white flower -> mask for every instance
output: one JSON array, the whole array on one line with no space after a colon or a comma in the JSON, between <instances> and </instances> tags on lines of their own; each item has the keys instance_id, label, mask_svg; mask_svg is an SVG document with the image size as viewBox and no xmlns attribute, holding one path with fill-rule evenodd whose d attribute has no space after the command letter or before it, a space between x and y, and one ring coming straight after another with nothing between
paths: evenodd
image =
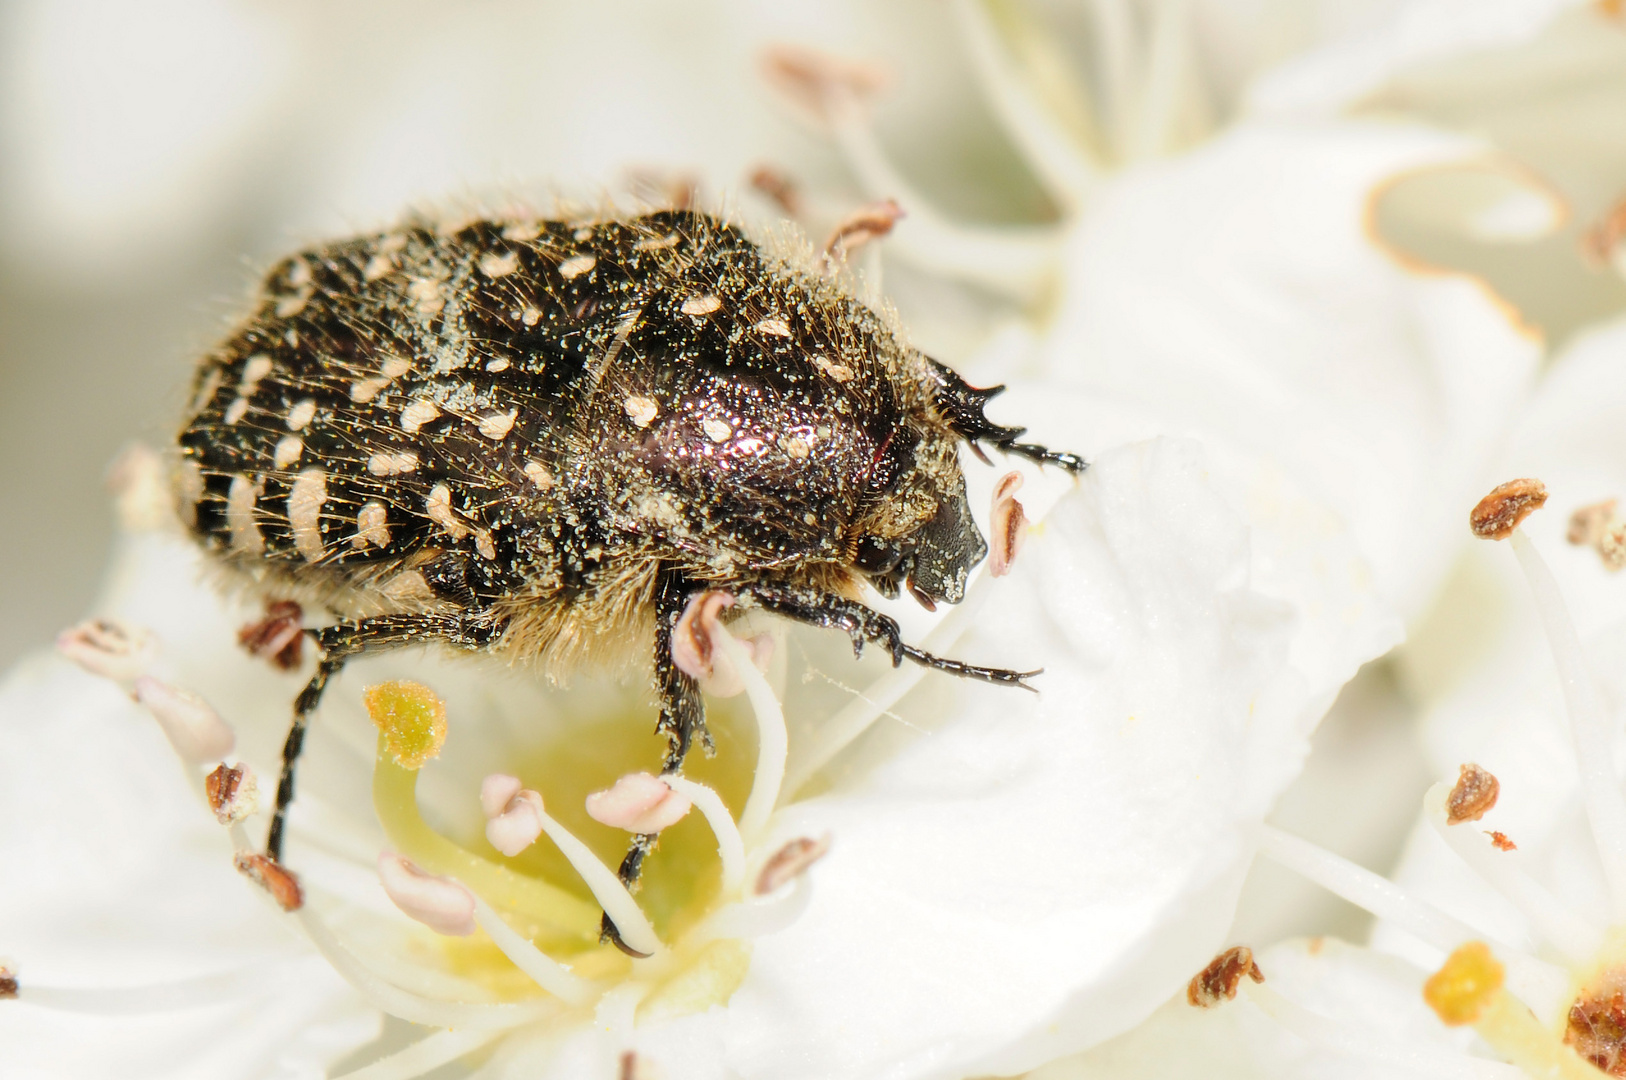
<instances>
[{"instance_id":1,"label":"white flower","mask_svg":"<svg viewBox=\"0 0 1626 1080\"><path fill-rule=\"evenodd\" d=\"M792 777L834 754L803 797L790 791L749 847L759 859L791 839L830 835L830 854L808 872L812 895L795 921L742 950L749 964L719 969L720 953L698 948L695 925L718 904L692 883L712 871L716 843L671 836L654 858L644 894L670 960L628 963L612 951L565 948L598 1011L527 1005L485 1068L493 1075L579 1075L588 1064L606 1076L629 1048L675 1075L944 1076L1024 1068L1127 1028L1181 983L1224 933L1256 824L1303 755L1304 740L1334 689L1367 654L1344 651L1337 673L1302 670L1295 653L1323 656L1347 628L1269 597L1270 574L1250 567L1249 530L1207 482L1197 448L1164 441L1108 453L1047 516L1006 579L988 580L932 644L980 659L1046 666L1041 696L940 682L914 689L895 706L899 719L856 737L880 709L864 703L797 733ZM51 983L101 989L205 971L248 980L257 933L286 952L291 944L263 911L239 914L251 887L232 869L226 839L203 805L149 821L129 795L162 783L176 801L188 772L130 753L160 738L135 707L60 661L43 660L4 695L11 737L50 732L67 745L17 744L3 787L12 824L40 820L31 807L48 797L60 827L85 829L88 857L138 943L141 919L179 903L160 881L124 878L102 838L139 834L152 867L190 864L188 926L246 947L142 970L116 954L89 970L35 961L74 936L77 908L63 910L57 846L6 845L38 891L5 895L2 923L15 929L23 1000L0 1013L0 1024L32 1024L31 988ZM308 894L304 928L354 954L375 1005L410 1013L422 999L514 999L526 983L487 945L436 948L389 909L370 871L382 841L367 809L365 763L344 747L369 745L352 680L339 684L313 733L288 855ZM425 769L419 790L425 816L455 840L479 819L480 779L499 763L542 793L550 814L584 823L566 795L646 764L648 746L602 713L618 700L580 687L504 721L506 689L477 707L479 678L436 669L429 678L452 687L446 757ZM242 755L269 776L293 678L271 679L251 659L221 653L234 615L188 584L196 557L163 534L135 534L110 607L123 620L157 628L174 683L198 690L237 726ZM510 1026L496 1005L466 1005L465 1029L414 1052L467 1050ZM726 754L708 778L723 791L749 742L725 709L714 709ZM889 674L865 696L889 701L920 676L907 670ZM81 745L112 757L91 780L70 766ZM45 702L59 692L86 703L72 728ZM618 833L580 824L602 857L616 857ZM570 891L581 886L551 855L538 866ZM88 781L101 799L74 798ZM233 1067L250 1076L251 1053Z\"/></svg>"}]
</instances>

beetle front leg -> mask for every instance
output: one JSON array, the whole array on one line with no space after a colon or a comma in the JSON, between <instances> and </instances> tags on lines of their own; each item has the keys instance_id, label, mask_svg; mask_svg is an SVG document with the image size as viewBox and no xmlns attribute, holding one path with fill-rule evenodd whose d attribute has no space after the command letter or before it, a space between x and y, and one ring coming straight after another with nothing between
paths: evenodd
<instances>
[{"instance_id":1,"label":"beetle front leg","mask_svg":"<svg viewBox=\"0 0 1626 1080\"><path fill-rule=\"evenodd\" d=\"M997 685L1011 685L1035 691L1025 680L1042 673L1038 670L1026 672L978 666L940 657L904 642L895 620L856 601L834 594L790 586L760 584L749 587L749 593L768 610L805 624L845 630L853 641L855 654L860 655L865 642L873 642L887 649L896 667L906 658L915 663L951 674Z\"/></svg>"}]
</instances>

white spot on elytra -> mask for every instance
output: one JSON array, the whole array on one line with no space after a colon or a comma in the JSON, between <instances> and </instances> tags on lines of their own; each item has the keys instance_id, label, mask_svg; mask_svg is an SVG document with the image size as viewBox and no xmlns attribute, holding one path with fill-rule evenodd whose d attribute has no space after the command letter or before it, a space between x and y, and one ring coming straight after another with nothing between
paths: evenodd
<instances>
[{"instance_id":1,"label":"white spot on elytra","mask_svg":"<svg viewBox=\"0 0 1626 1080\"><path fill-rule=\"evenodd\" d=\"M452 508L450 488L444 483L438 483L432 487L425 501L425 514L430 520L439 525L454 539L459 539L470 531Z\"/></svg>"},{"instance_id":2,"label":"white spot on elytra","mask_svg":"<svg viewBox=\"0 0 1626 1080\"><path fill-rule=\"evenodd\" d=\"M479 421L478 429L481 435L494 441L499 441L508 435L514 424L517 414L517 409L512 409L507 413L493 413L485 416Z\"/></svg>"},{"instance_id":3,"label":"white spot on elytra","mask_svg":"<svg viewBox=\"0 0 1626 1080\"><path fill-rule=\"evenodd\" d=\"M486 363L485 368L487 372L497 373L507 370L510 366L510 360L504 357L500 357L491 360Z\"/></svg>"},{"instance_id":4,"label":"white spot on elytra","mask_svg":"<svg viewBox=\"0 0 1626 1080\"><path fill-rule=\"evenodd\" d=\"M419 457L415 452L379 452L371 455L368 462L369 472L377 476L405 475L415 471L419 463Z\"/></svg>"},{"instance_id":5,"label":"white spot on elytra","mask_svg":"<svg viewBox=\"0 0 1626 1080\"><path fill-rule=\"evenodd\" d=\"M635 395L626 398L624 402L624 409L635 425L640 428L645 428L654 420L658 413L658 403L647 397Z\"/></svg>"},{"instance_id":6,"label":"white spot on elytra","mask_svg":"<svg viewBox=\"0 0 1626 1080\"><path fill-rule=\"evenodd\" d=\"M315 415L317 406L315 400L307 398L295 404L290 410L287 417L287 426L291 431L301 431L310 424Z\"/></svg>"},{"instance_id":7,"label":"white spot on elytra","mask_svg":"<svg viewBox=\"0 0 1626 1080\"><path fill-rule=\"evenodd\" d=\"M502 235L505 239L516 241L528 241L536 239L541 233L541 226L535 221L517 221L507 225L503 230Z\"/></svg>"},{"instance_id":8,"label":"white spot on elytra","mask_svg":"<svg viewBox=\"0 0 1626 1080\"><path fill-rule=\"evenodd\" d=\"M503 277L515 271L519 264L519 256L517 252L511 251L502 254L488 253L480 257L478 264L480 270L486 277L494 279Z\"/></svg>"},{"instance_id":9,"label":"white spot on elytra","mask_svg":"<svg viewBox=\"0 0 1626 1080\"><path fill-rule=\"evenodd\" d=\"M647 251L667 249L676 245L681 238L676 232L661 237L641 240L634 244L632 250L637 251Z\"/></svg>"},{"instance_id":10,"label":"white spot on elytra","mask_svg":"<svg viewBox=\"0 0 1626 1080\"><path fill-rule=\"evenodd\" d=\"M402 429L409 433L417 433L424 424L431 422L440 416L440 411L434 403L420 398L409 403L402 411L400 421Z\"/></svg>"},{"instance_id":11,"label":"white spot on elytra","mask_svg":"<svg viewBox=\"0 0 1626 1080\"><path fill-rule=\"evenodd\" d=\"M492 536L489 531L483 528L475 528L475 544L477 553L487 560L495 560L497 554Z\"/></svg>"},{"instance_id":12,"label":"white spot on elytra","mask_svg":"<svg viewBox=\"0 0 1626 1080\"><path fill-rule=\"evenodd\" d=\"M232 551L243 553L260 554L264 548L264 540L255 517L255 507L259 494L259 486L242 473L233 476L228 493L226 513Z\"/></svg>"},{"instance_id":13,"label":"white spot on elytra","mask_svg":"<svg viewBox=\"0 0 1626 1080\"><path fill-rule=\"evenodd\" d=\"M792 337L792 332L788 324L783 318L764 318L751 327L755 332L760 334L787 337Z\"/></svg>"},{"instance_id":14,"label":"white spot on elytra","mask_svg":"<svg viewBox=\"0 0 1626 1080\"><path fill-rule=\"evenodd\" d=\"M223 419L225 424L234 425L243 419L249 409L249 400L245 397L237 397L226 410Z\"/></svg>"},{"instance_id":15,"label":"white spot on elytra","mask_svg":"<svg viewBox=\"0 0 1626 1080\"><path fill-rule=\"evenodd\" d=\"M555 483L554 477L544 465L535 461L528 461L524 467L524 473L536 487L544 491L551 489Z\"/></svg>"},{"instance_id":16,"label":"white spot on elytra","mask_svg":"<svg viewBox=\"0 0 1626 1080\"><path fill-rule=\"evenodd\" d=\"M306 306L312 294L311 290L307 288L279 299L274 311L276 316L280 318L288 318L299 314Z\"/></svg>"},{"instance_id":17,"label":"white spot on elytra","mask_svg":"<svg viewBox=\"0 0 1626 1080\"><path fill-rule=\"evenodd\" d=\"M327 496L325 471L319 468L311 468L301 471L290 488L287 498L287 515L297 549L307 562L318 562L325 554L320 528L320 513Z\"/></svg>"},{"instance_id":18,"label":"white spot on elytra","mask_svg":"<svg viewBox=\"0 0 1626 1080\"><path fill-rule=\"evenodd\" d=\"M286 279L289 284L297 288L304 286L310 283L312 279L312 272L310 266L302 259L296 258L291 261Z\"/></svg>"},{"instance_id":19,"label":"white spot on elytra","mask_svg":"<svg viewBox=\"0 0 1626 1080\"><path fill-rule=\"evenodd\" d=\"M200 463L189 458L181 462L176 481L177 492L179 496L179 511L184 523L189 527L196 526L196 508L205 493L205 481Z\"/></svg>"},{"instance_id":20,"label":"white spot on elytra","mask_svg":"<svg viewBox=\"0 0 1626 1080\"><path fill-rule=\"evenodd\" d=\"M440 282L432 279L419 278L413 280L407 291L408 296L412 299L418 311L425 315L432 315L441 311L445 304Z\"/></svg>"},{"instance_id":21,"label":"white spot on elytra","mask_svg":"<svg viewBox=\"0 0 1626 1080\"><path fill-rule=\"evenodd\" d=\"M808 457L811 451L811 445L806 439L796 436L791 436L780 439L780 446L787 455L794 459L804 459Z\"/></svg>"},{"instance_id":22,"label":"white spot on elytra","mask_svg":"<svg viewBox=\"0 0 1626 1080\"><path fill-rule=\"evenodd\" d=\"M371 402L388 384L391 380L381 377L357 379L349 388L349 396L352 401L359 403Z\"/></svg>"},{"instance_id":23,"label":"white spot on elytra","mask_svg":"<svg viewBox=\"0 0 1626 1080\"><path fill-rule=\"evenodd\" d=\"M288 435L281 438L275 447L273 457L275 467L280 469L289 467L299 461L303 451L303 440L295 435Z\"/></svg>"},{"instance_id":24,"label":"white spot on elytra","mask_svg":"<svg viewBox=\"0 0 1626 1080\"><path fill-rule=\"evenodd\" d=\"M596 256L589 254L583 254L569 258L561 262L558 267L560 275L567 281L589 272L596 266Z\"/></svg>"},{"instance_id":25,"label":"white spot on elytra","mask_svg":"<svg viewBox=\"0 0 1626 1080\"><path fill-rule=\"evenodd\" d=\"M703 431L710 440L716 443L721 443L727 440L733 433L733 429L727 422L714 418L703 421L701 425Z\"/></svg>"},{"instance_id":26,"label":"white spot on elytra","mask_svg":"<svg viewBox=\"0 0 1626 1080\"><path fill-rule=\"evenodd\" d=\"M680 309L683 314L694 316L703 316L716 311L723 305L720 298L712 294L705 294L690 297L683 302Z\"/></svg>"},{"instance_id":27,"label":"white spot on elytra","mask_svg":"<svg viewBox=\"0 0 1626 1080\"><path fill-rule=\"evenodd\" d=\"M379 548L387 547L390 541L387 510L384 504L377 500L371 500L363 505L356 518L357 533L349 541L354 548L362 549L370 545Z\"/></svg>"},{"instance_id":28,"label":"white spot on elytra","mask_svg":"<svg viewBox=\"0 0 1626 1080\"><path fill-rule=\"evenodd\" d=\"M592 228L588 227L582 227L575 230L572 235L573 239L579 242L590 240L594 234Z\"/></svg>"},{"instance_id":29,"label":"white spot on elytra","mask_svg":"<svg viewBox=\"0 0 1626 1080\"><path fill-rule=\"evenodd\" d=\"M363 273L364 280L371 282L378 280L389 275L395 268L394 260L391 254L381 252L371 257L364 268Z\"/></svg>"},{"instance_id":30,"label":"white spot on elytra","mask_svg":"<svg viewBox=\"0 0 1626 1080\"><path fill-rule=\"evenodd\" d=\"M815 354L812 358L813 365L838 383L844 383L853 379L854 373L850 367L836 362L822 355Z\"/></svg>"},{"instance_id":31,"label":"white spot on elytra","mask_svg":"<svg viewBox=\"0 0 1626 1080\"><path fill-rule=\"evenodd\" d=\"M541 320L542 312L533 306L527 306L522 313L521 320L526 327L533 327Z\"/></svg>"},{"instance_id":32,"label":"white spot on elytra","mask_svg":"<svg viewBox=\"0 0 1626 1080\"><path fill-rule=\"evenodd\" d=\"M386 356L381 365L381 376L392 379L405 375L411 369L412 365L410 360L396 356Z\"/></svg>"},{"instance_id":33,"label":"white spot on elytra","mask_svg":"<svg viewBox=\"0 0 1626 1080\"><path fill-rule=\"evenodd\" d=\"M270 356L262 353L249 356L244 366L239 392L245 396L252 396L258 385L273 369L274 363Z\"/></svg>"}]
</instances>

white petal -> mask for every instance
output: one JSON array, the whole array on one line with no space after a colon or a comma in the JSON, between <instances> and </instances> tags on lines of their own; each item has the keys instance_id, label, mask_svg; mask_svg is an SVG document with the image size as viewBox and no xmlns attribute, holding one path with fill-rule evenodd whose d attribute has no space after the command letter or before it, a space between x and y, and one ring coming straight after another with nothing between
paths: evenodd
<instances>
[{"instance_id":1,"label":"white petal","mask_svg":"<svg viewBox=\"0 0 1626 1080\"><path fill-rule=\"evenodd\" d=\"M1062 316L1046 342L1046 368L1053 376L1136 409L1156 432L1192 432L1275 463L1286 480L1344 518L1377 577L1378 593L1410 619L1424 607L1462 542L1461 506L1478 498L1483 462L1498 446L1535 370L1541 345L1523 335L1479 283L1461 276L1412 274L1380 254L1363 231L1367 198L1379 181L1399 171L1470 153L1473 144L1404 127L1348 124L1325 127L1244 125L1178 162L1136 173L1104 192L1074 236Z\"/></svg>"},{"instance_id":2,"label":"white petal","mask_svg":"<svg viewBox=\"0 0 1626 1080\"><path fill-rule=\"evenodd\" d=\"M1204 476L1201 453L1191 444L1162 441L1105 454L1048 517L957 654L990 663L1046 667L1037 699L996 688L941 683L896 725L872 731L831 795L781 811L775 827L799 834L833 833L832 853L813 873L813 905L798 924L758 943L752 970L727 1010L733 1060L744 1076L943 1076L1016 1071L1130 1027L1208 961L1221 941L1251 849L1249 831L1297 769L1308 733L1330 696L1290 660L1297 638L1316 633L1318 617L1250 588L1248 530Z\"/></svg>"},{"instance_id":3,"label":"white petal","mask_svg":"<svg viewBox=\"0 0 1626 1080\"><path fill-rule=\"evenodd\" d=\"M54 657L39 657L18 668L0 689L0 846L8 869L0 905L6 952L18 962L24 984L95 988L136 987L245 968L263 969L262 993L200 1009L112 1019L51 1011L19 1002L0 1010L0 1072L9 1075L118 1075L137 1077L275 1076L290 1070L318 1071L377 1034L379 1018L289 930L233 869L228 834L214 819L155 723L116 689Z\"/></svg>"}]
</instances>

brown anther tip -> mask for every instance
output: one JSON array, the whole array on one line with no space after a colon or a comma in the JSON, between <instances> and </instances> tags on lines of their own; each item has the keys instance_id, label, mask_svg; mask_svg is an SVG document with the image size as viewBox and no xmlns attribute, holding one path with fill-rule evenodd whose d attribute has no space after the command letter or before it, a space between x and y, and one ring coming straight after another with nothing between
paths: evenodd
<instances>
[{"instance_id":1,"label":"brown anther tip","mask_svg":"<svg viewBox=\"0 0 1626 1080\"><path fill-rule=\"evenodd\" d=\"M1188 983L1187 994L1188 1003L1195 1007L1210 1008L1235 998L1241 979L1245 976L1257 983L1263 983L1266 979L1254 959L1252 950L1245 946L1235 946L1220 954Z\"/></svg>"},{"instance_id":2,"label":"brown anther tip","mask_svg":"<svg viewBox=\"0 0 1626 1080\"><path fill-rule=\"evenodd\" d=\"M1498 540L1505 539L1526 517L1544 504L1547 498L1547 491L1543 483L1534 479L1517 479L1498 486L1476 504L1470 515L1470 526L1475 536L1485 539Z\"/></svg>"},{"instance_id":3,"label":"brown anther tip","mask_svg":"<svg viewBox=\"0 0 1626 1080\"><path fill-rule=\"evenodd\" d=\"M1495 806L1499 793L1499 782L1493 774L1474 763L1460 765L1458 780L1446 799L1447 825L1453 825L1478 820Z\"/></svg>"},{"instance_id":4,"label":"brown anther tip","mask_svg":"<svg viewBox=\"0 0 1626 1080\"><path fill-rule=\"evenodd\" d=\"M302 888L296 876L280 864L265 855L255 854L239 854L234 857L234 864L238 870L267 891L285 912L293 912L302 908L304 900Z\"/></svg>"},{"instance_id":5,"label":"brown anther tip","mask_svg":"<svg viewBox=\"0 0 1626 1080\"><path fill-rule=\"evenodd\" d=\"M847 60L818 50L791 44L775 44L764 49L760 55L761 72L765 80L788 99L824 121L832 119L831 113L846 104L872 97L890 82L885 70L873 64Z\"/></svg>"},{"instance_id":6,"label":"brown anther tip","mask_svg":"<svg viewBox=\"0 0 1626 1080\"><path fill-rule=\"evenodd\" d=\"M762 164L755 168L748 179L750 186L770 199L788 216L794 218L799 217L803 209L801 196L798 186L788 174L769 164Z\"/></svg>"},{"instance_id":7,"label":"brown anther tip","mask_svg":"<svg viewBox=\"0 0 1626 1080\"><path fill-rule=\"evenodd\" d=\"M648 1061L633 1050L626 1050L619 1057L617 1080L654 1080L657 1074L649 1065Z\"/></svg>"},{"instance_id":8,"label":"brown anther tip","mask_svg":"<svg viewBox=\"0 0 1626 1080\"><path fill-rule=\"evenodd\" d=\"M210 806L220 824L227 825L244 819L253 812L258 797L253 776L244 766L231 766L221 763L205 779L205 790Z\"/></svg>"},{"instance_id":9,"label":"brown anther tip","mask_svg":"<svg viewBox=\"0 0 1626 1080\"><path fill-rule=\"evenodd\" d=\"M773 893L802 874L829 851L831 840L829 833L817 839L804 837L788 842L769 858L760 871L755 884L754 894L761 896Z\"/></svg>"},{"instance_id":10,"label":"brown anther tip","mask_svg":"<svg viewBox=\"0 0 1626 1080\"><path fill-rule=\"evenodd\" d=\"M1570 544L1578 546L1591 546L1597 543L1615 515L1617 500L1610 498L1578 508L1571 514L1566 531L1566 539Z\"/></svg>"},{"instance_id":11,"label":"brown anther tip","mask_svg":"<svg viewBox=\"0 0 1626 1080\"><path fill-rule=\"evenodd\" d=\"M1486 835L1490 837L1492 844L1499 850L1505 852L1515 850L1517 845L1504 833L1497 831L1487 831Z\"/></svg>"},{"instance_id":12,"label":"brown anther tip","mask_svg":"<svg viewBox=\"0 0 1626 1080\"><path fill-rule=\"evenodd\" d=\"M1569 1008L1563 1042L1608 1076L1618 1077L1626 1074L1626 982L1618 969L1606 969L1594 984L1586 987Z\"/></svg>"},{"instance_id":13,"label":"brown anther tip","mask_svg":"<svg viewBox=\"0 0 1626 1080\"><path fill-rule=\"evenodd\" d=\"M841 261L852 252L889 234L897 222L906 215L894 199L886 199L860 208L841 221L826 240L823 251L827 264Z\"/></svg>"},{"instance_id":14,"label":"brown anther tip","mask_svg":"<svg viewBox=\"0 0 1626 1080\"><path fill-rule=\"evenodd\" d=\"M265 618L242 627L238 633L238 644L251 654L268 661L279 670L288 671L296 669L301 664L304 635L302 609L296 601L281 600L267 602Z\"/></svg>"},{"instance_id":15,"label":"brown anther tip","mask_svg":"<svg viewBox=\"0 0 1626 1080\"><path fill-rule=\"evenodd\" d=\"M19 984L15 973L7 967L0 967L0 1000L13 999L17 998L19 994Z\"/></svg>"},{"instance_id":16,"label":"brown anther tip","mask_svg":"<svg viewBox=\"0 0 1626 1080\"><path fill-rule=\"evenodd\" d=\"M1007 575L1026 537L1028 523L1023 506L1014 496L1023 484L1022 473L1013 470L1000 479L993 492L990 519L990 537L989 572L995 578Z\"/></svg>"}]
</instances>

